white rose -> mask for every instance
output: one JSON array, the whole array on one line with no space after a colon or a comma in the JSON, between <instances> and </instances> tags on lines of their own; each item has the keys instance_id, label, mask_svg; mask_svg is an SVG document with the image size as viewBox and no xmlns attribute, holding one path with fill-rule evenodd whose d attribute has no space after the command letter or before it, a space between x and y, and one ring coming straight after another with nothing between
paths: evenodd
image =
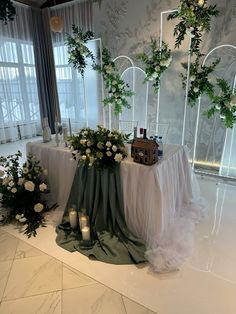
<instances>
[{"instance_id":1,"label":"white rose","mask_svg":"<svg viewBox=\"0 0 236 314\"><path fill-rule=\"evenodd\" d=\"M11 187L15 186L14 185L14 182L12 181L11 181L7 184Z\"/></svg>"},{"instance_id":2,"label":"white rose","mask_svg":"<svg viewBox=\"0 0 236 314\"><path fill-rule=\"evenodd\" d=\"M28 168L26 167L22 169L23 173L26 174L29 172Z\"/></svg>"},{"instance_id":3,"label":"white rose","mask_svg":"<svg viewBox=\"0 0 236 314\"><path fill-rule=\"evenodd\" d=\"M103 149L103 143L102 142L98 142L97 145L97 146L99 149Z\"/></svg>"},{"instance_id":4,"label":"white rose","mask_svg":"<svg viewBox=\"0 0 236 314\"><path fill-rule=\"evenodd\" d=\"M86 154L90 154L91 153L91 149L87 148L89 149L86 149Z\"/></svg>"},{"instance_id":5,"label":"white rose","mask_svg":"<svg viewBox=\"0 0 236 314\"><path fill-rule=\"evenodd\" d=\"M158 73L155 72L153 75L154 78L157 78L158 77Z\"/></svg>"},{"instance_id":6,"label":"white rose","mask_svg":"<svg viewBox=\"0 0 236 314\"><path fill-rule=\"evenodd\" d=\"M4 179L3 177L2 185L7 185L9 181L9 180L6 176Z\"/></svg>"},{"instance_id":7,"label":"white rose","mask_svg":"<svg viewBox=\"0 0 236 314\"><path fill-rule=\"evenodd\" d=\"M227 118L223 115L220 115L220 117L223 121L224 120Z\"/></svg>"},{"instance_id":8,"label":"white rose","mask_svg":"<svg viewBox=\"0 0 236 314\"><path fill-rule=\"evenodd\" d=\"M5 173L4 171L0 169L0 177L2 177L6 174Z\"/></svg>"},{"instance_id":9,"label":"white rose","mask_svg":"<svg viewBox=\"0 0 236 314\"><path fill-rule=\"evenodd\" d=\"M88 147L92 146L92 145L91 141L88 141L87 144Z\"/></svg>"},{"instance_id":10,"label":"white rose","mask_svg":"<svg viewBox=\"0 0 236 314\"><path fill-rule=\"evenodd\" d=\"M78 150L75 150L71 153L75 155L78 153Z\"/></svg>"},{"instance_id":11,"label":"white rose","mask_svg":"<svg viewBox=\"0 0 236 314\"><path fill-rule=\"evenodd\" d=\"M31 192L34 191L35 185L32 181L26 181L24 184L25 189Z\"/></svg>"},{"instance_id":12,"label":"white rose","mask_svg":"<svg viewBox=\"0 0 236 314\"><path fill-rule=\"evenodd\" d=\"M27 221L28 220L24 217L23 217L19 219L19 222L23 222L22 223Z\"/></svg>"},{"instance_id":13,"label":"white rose","mask_svg":"<svg viewBox=\"0 0 236 314\"><path fill-rule=\"evenodd\" d=\"M87 155L83 155L82 154L81 159L85 161L87 157L85 156Z\"/></svg>"},{"instance_id":14,"label":"white rose","mask_svg":"<svg viewBox=\"0 0 236 314\"><path fill-rule=\"evenodd\" d=\"M111 132L110 134L109 132L108 137L112 137L113 136Z\"/></svg>"},{"instance_id":15,"label":"white rose","mask_svg":"<svg viewBox=\"0 0 236 314\"><path fill-rule=\"evenodd\" d=\"M18 182L18 186L19 184L21 186L24 182L24 178L19 178Z\"/></svg>"},{"instance_id":16,"label":"white rose","mask_svg":"<svg viewBox=\"0 0 236 314\"><path fill-rule=\"evenodd\" d=\"M190 80L191 82L195 80L196 78L196 76L195 75L191 75L190 78Z\"/></svg>"},{"instance_id":17,"label":"white rose","mask_svg":"<svg viewBox=\"0 0 236 314\"><path fill-rule=\"evenodd\" d=\"M199 6L203 6L205 2L204 0L198 0L198 4Z\"/></svg>"},{"instance_id":18,"label":"white rose","mask_svg":"<svg viewBox=\"0 0 236 314\"><path fill-rule=\"evenodd\" d=\"M120 162L123 158L122 154L118 153L119 154L116 154L114 158L116 162Z\"/></svg>"},{"instance_id":19,"label":"white rose","mask_svg":"<svg viewBox=\"0 0 236 314\"><path fill-rule=\"evenodd\" d=\"M112 149L115 153L117 151L117 147L118 146L114 145L113 144Z\"/></svg>"},{"instance_id":20,"label":"white rose","mask_svg":"<svg viewBox=\"0 0 236 314\"><path fill-rule=\"evenodd\" d=\"M107 151L106 154L109 158L110 157L112 156L112 152L111 151Z\"/></svg>"},{"instance_id":21,"label":"white rose","mask_svg":"<svg viewBox=\"0 0 236 314\"><path fill-rule=\"evenodd\" d=\"M13 193L16 193L17 191L17 189L15 187L11 189L12 194Z\"/></svg>"},{"instance_id":22,"label":"white rose","mask_svg":"<svg viewBox=\"0 0 236 314\"><path fill-rule=\"evenodd\" d=\"M48 174L48 170L47 169L43 169L43 173L46 177Z\"/></svg>"},{"instance_id":23,"label":"white rose","mask_svg":"<svg viewBox=\"0 0 236 314\"><path fill-rule=\"evenodd\" d=\"M86 144L86 140L85 139L81 139L80 141L80 145L81 143L82 145Z\"/></svg>"},{"instance_id":24,"label":"white rose","mask_svg":"<svg viewBox=\"0 0 236 314\"><path fill-rule=\"evenodd\" d=\"M118 82L114 80L113 82L112 80L112 85L116 85L117 83Z\"/></svg>"},{"instance_id":25,"label":"white rose","mask_svg":"<svg viewBox=\"0 0 236 314\"><path fill-rule=\"evenodd\" d=\"M112 145L113 144L109 141L107 141L106 144L107 147L111 147Z\"/></svg>"},{"instance_id":26,"label":"white rose","mask_svg":"<svg viewBox=\"0 0 236 314\"><path fill-rule=\"evenodd\" d=\"M199 89L198 87L194 87L193 91L196 93L200 90Z\"/></svg>"},{"instance_id":27,"label":"white rose","mask_svg":"<svg viewBox=\"0 0 236 314\"><path fill-rule=\"evenodd\" d=\"M221 108L221 106L217 104L215 106L216 110L220 110Z\"/></svg>"},{"instance_id":28,"label":"white rose","mask_svg":"<svg viewBox=\"0 0 236 314\"><path fill-rule=\"evenodd\" d=\"M89 158L90 164L93 164L96 159L92 156Z\"/></svg>"},{"instance_id":29,"label":"white rose","mask_svg":"<svg viewBox=\"0 0 236 314\"><path fill-rule=\"evenodd\" d=\"M21 218L21 215L18 214L14 217L18 220Z\"/></svg>"},{"instance_id":30,"label":"white rose","mask_svg":"<svg viewBox=\"0 0 236 314\"><path fill-rule=\"evenodd\" d=\"M39 213L40 212L42 211L44 207L43 204L39 203L38 202L35 206L34 204L34 211Z\"/></svg>"},{"instance_id":31,"label":"white rose","mask_svg":"<svg viewBox=\"0 0 236 314\"><path fill-rule=\"evenodd\" d=\"M39 187L40 191L42 191L42 192L46 190L47 189L47 185L44 183L40 184Z\"/></svg>"}]
</instances>

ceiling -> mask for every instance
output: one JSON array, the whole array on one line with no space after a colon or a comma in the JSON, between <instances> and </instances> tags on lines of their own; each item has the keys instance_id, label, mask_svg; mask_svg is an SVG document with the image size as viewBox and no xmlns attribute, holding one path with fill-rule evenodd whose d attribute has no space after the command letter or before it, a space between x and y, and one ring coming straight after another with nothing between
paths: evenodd
<instances>
[{"instance_id":1,"label":"ceiling","mask_svg":"<svg viewBox=\"0 0 236 314\"><path fill-rule=\"evenodd\" d=\"M42 8L49 7L63 3L69 2L73 0L15 0L18 2L26 4L33 7Z\"/></svg>"}]
</instances>

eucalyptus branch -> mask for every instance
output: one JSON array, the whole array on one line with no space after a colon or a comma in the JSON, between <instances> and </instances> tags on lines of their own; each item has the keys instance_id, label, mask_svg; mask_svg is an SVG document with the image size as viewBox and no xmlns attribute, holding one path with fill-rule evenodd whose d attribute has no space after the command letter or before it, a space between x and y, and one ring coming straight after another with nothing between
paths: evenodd
<instances>
[{"instance_id":1,"label":"eucalyptus branch","mask_svg":"<svg viewBox=\"0 0 236 314\"><path fill-rule=\"evenodd\" d=\"M144 81L145 84L148 81L153 81L154 92L157 93L159 88L161 75L168 67L169 66L172 59L171 55L171 51L168 47L167 42L166 44L163 40L162 44L162 48L161 46L160 48L156 40L152 38L151 39L149 50L149 53L140 53L136 55L136 58L143 62L143 63L145 67L146 77Z\"/></svg>"},{"instance_id":2,"label":"eucalyptus branch","mask_svg":"<svg viewBox=\"0 0 236 314\"><path fill-rule=\"evenodd\" d=\"M176 38L175 44L175 48L179 48L186 35L190 35L192 39L190 49L190 55L194 54L198 55L200 52L200 45L202 41L202 32L207 31L205 32L210 32L210 24L212 16L217 16L220 12L216 9L216 5L207 6L207 0L180 0L180 5L178 8L178 10L168 15L167 20L170 20L178 18L181 21L177 24L174 29L174 35Z\"/></svg>"},{"instance_id":3,"label":"eucalyptus branch","mask_svg":"<svg viewBox=\"0 0 236 314\"><path fill-rule=\"evenodd\" d=\"M102 67L99 65L94 65L94 69L101 73L102 73L105 85L108 95L103 101L104 105L114 105L114 111L117 115L122 112L123 107L130 109L131 107L128 101L127 102L127 97L131 97L135 94L129 89L129 85L124 82L115 66L110 53L107 48L103 48L102 53Z\"/></svg>"},{"instance_id":4,"label":"eucalyptus branch","mask_svg":"<svg viewBox=\"0 0 236 314\"><path fill-rule=\"evenodd\" d=\"M87 59L90 58L94 64L95 60L95 59L92 53L85 44L90 40L94 38L94 32L90 31L83 32L83 30L73 24L72 27L72 35L68 34L66 34L66 43L68 47L69 58L68 62L73 65L74 68L78 70L82 77L84 77L84 73L87 65Z\"/></svg>"}]
</instances>

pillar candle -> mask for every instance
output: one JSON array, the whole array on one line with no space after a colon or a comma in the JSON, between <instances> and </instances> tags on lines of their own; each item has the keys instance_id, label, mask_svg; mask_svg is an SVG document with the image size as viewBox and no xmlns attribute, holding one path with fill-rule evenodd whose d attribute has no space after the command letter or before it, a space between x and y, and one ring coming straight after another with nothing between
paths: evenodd
<instances>
[{"instance_id":1,"label":"pillar candle","mask_svg":"<svg viewBox=\"0 0 236 314\"><path fill-rule=\"evenodd\" d=\"M84 215L80 215L79 219L80 227L81 230L84 229L82 228L87 226L87 217Z\"/></svg>"},{"instance_id":2,"label":"pillar candle","mask_svg":"<svg viewBox=\"0 0 236 314\"><path fill-rule=\"evenodd\" d=\"M90 241L90 228L87 226L86 226L82 228L82 236L83 240L88 241Z\"/></svg>"},{"instance_id":3,"label":"pillar candle","mask_svg":"<svg viewBox=\"0 0 236 314\"><path fill-rule=\"evenodd\" d=\"M75 229L77 225L77 212L73 210L69 212L69 216L70 224L72 229Z\"/></svg>"}]
</instances>

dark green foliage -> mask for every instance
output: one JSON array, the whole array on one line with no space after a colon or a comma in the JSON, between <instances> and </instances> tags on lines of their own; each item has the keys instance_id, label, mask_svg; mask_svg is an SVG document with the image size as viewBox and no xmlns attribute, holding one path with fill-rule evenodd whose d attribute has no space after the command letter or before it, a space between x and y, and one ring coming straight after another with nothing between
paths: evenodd
<instances>
[{"instance_id":1,"label":"dark green foliage","mask_svg":"<svg viewBox=\"0 0 236 314\"><path fill-rule=\"evenodd\" d=\"M0 3L0 20L4 21L5 24L7 24L7 21L10 20L10 21L14 20L14 18L16 14L16 10L14 6L12 1L10 0L1 0Z\"/></svg>"}]
</instances>

